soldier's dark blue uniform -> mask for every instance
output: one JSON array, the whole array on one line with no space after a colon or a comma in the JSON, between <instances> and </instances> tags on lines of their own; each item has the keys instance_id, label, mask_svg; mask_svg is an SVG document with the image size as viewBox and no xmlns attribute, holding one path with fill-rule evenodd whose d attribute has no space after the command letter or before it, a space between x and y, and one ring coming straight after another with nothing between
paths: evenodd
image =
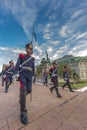
<instances>
[{"instance_id":1,"label":"soldier's dark blue uniform","mask_svg":"<svg viewBox=\"0 0 87 130\"><path fill-rule=\"evenodd\" d=\"M46 85L47 88L48 84L48 73L46 69L45 69L43 74L43 78L44 80L43 84Z\"/></svg>"},{"instance_id":2,"label":"soldier's dark blue uniform","mask_svg":"<svg viewBox=\"0 0 87 130\"><path fill-rule=\"evenodd\" d=\"M65 82L63 86L62 85L63 90L65 86L69 86L68 87L71 92L74 92L71 87L70 85L69 74L69 73L66 66L64 66L63 75L64 80Z\"/></svg>"},{"instance_id":3,"label":"soldier's dark blue uniform","mask_svg":"<svg viewBox=\"0 0 87 130\"><path fill-rule=\"evenodd\" d=\"M54 86L50 88L51 93L53 93L53 89L57 90L56 91L57 97L60 97L58 98L62 97L58 90L58 70L56 62L53 62L53 66L54 67L50 68L49 73L51 77L51 81L52 81Z\"/></svg>"},{"instance_id":4,"label":"soldier's dark blue uniform","mask_svg":"<svg viewBox=\"0 0 87 130\"><path fill-rule=\"evenodd\" d=\"M2 70L1 74L2 78L2 86L4 86L6 76L5 75L5 70Z\"/></svg>"},{"instance_id":5,"label":"soldier's dark blue uniform","mask_svg":"<svg viewBox=\"0 0 87 130\"><path fill-rule=\"evenodd\" d=\"M20 114L21 122L25 124L29 123L28 122L27 112L26 105L26 95L30 93L31 93L32 89L32 79L35 71L34 68L35 70L34 65L34 61L35 59L31 56L33 47L32 48L32 43L28 44L24 47L26 47L26 54L19 54L19 55L15 68L15 73L19 72L19 76L20 88Z\"/></svg>"},{"instance_id":6,"label":"soldier's dark blue uniform","mask_svg":"<svg viewBox=\"0 0 87 130\"><path fill-rule=\"evenodd\" d=\"M9 61L9 64L6 68L4 74L6 74L5 81L6 82L5 85L5 93L7 93L10 85L12 84L14 72L14 63L11 59L11 61Z\"/></svg>"}]
</instances>

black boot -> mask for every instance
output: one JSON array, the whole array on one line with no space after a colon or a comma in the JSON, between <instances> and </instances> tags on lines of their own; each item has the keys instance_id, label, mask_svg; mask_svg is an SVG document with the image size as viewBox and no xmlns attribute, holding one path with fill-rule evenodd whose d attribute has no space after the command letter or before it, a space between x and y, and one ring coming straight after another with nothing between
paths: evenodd
<instances>
[{"instance_id":1,"label":"black boot","mask_svg":"<svg viewBox=\"0 0 87 130\"><path fill-rule=\"evenodd\" d=\"M62 87L63 91L66 85L65 83Z\"/></svg>"},{"instance_id":2,"label":"black boot","mask_svg":"<svg viewBox=\"0 0 87 130\"><path fill-rule=\"evenodd\" d=\"M59 94L58 93L57 97L60 98L63 96Z\"/></svg>"},{"instance_id":3,"label":"black boot","mask_svg":"<svg viewBox=\"0 0 87 130\"><path fill-rule=\"evenodd\" d=\"M53 89L51 88L49 88L51 93L53 93Z\"/></svg>"},{"instance_id":4,"label":"black boot","mask_svg":"<svg viewBox=\"0 0 87 130\"><path fill-rule=\"evenodd\" d=\"M5 93L8 93L8 86L5 86Z\"/></svg>"},{"instance_id":5,"label":"black boot","mask_svg":"<svg viewBox=\"0 0 87 130\"><path fill-rule=\"evenodd\" d=\"M25 111L22 111L20 116L22 124L23 123L24 124L28 124L28 119L27 114L27 110L23 110Z\"/></svg>"},{"instance_id":6,"label":"black boot","mask_svg":"<svg viewBox=\"0 0 87 130\"><path fill-rule=\"evenodd\" d=\"M59 92L57 87L55 88L58 99L59 98L63 97L62 96Z\"/></svg>"},{"instance_id":7,"label":"black boot","mask_svg":"<svg viewBox=\"0 0 87 130\"><path fill-rule=\"evenodd\" d=\"M74 90L70 89L70 92L74 92Z\"/></svg>"},{"instance_id":8,"label":"black boot","mask_svg":"<svg viewBox=\"0 0 87 130\"><path fill-rule=\"evenodd\" d=\"M28 124L28 120L26 106L26 89L24 88L21 89L20 87L20 96L19 94L20 100L19 98L20 102L20 109L21 113L20 114L21 122L24 124Z\"/></svg>"},{"instance_id":9,"label":"black boot","mask_svg":"<svg viewBox=\"0 0 87 130\"><path fill-rule=\"evenodd\" d=\"M72 90L71 86L69 85L71 84L68 85L70 92L74 92L74 90Z\"/></svg>"},{"instance_id":10,"label":"black boot","mask_svg":"<svg viewBox=\"0 0 87 130\"><path fill-rule=\"evenodd\" d=\"M2 88L4 85L4 81L2 81Z\"/></svg>"}]
</instances>

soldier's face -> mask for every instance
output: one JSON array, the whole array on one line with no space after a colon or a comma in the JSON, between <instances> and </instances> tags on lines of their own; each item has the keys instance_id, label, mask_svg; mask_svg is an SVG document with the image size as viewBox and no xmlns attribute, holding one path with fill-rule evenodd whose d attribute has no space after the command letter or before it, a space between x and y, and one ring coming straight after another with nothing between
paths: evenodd
<instances>
[{"instance_id":1,"label":"soldier's face","mask_svg":"<svg viewBox=\"0 0 87 130\"><path fill-rule=\"evenodd\" d=\"M32 54L32 48L27 48L26 50L28 54Z\"/></svg>"},{"instance_id":2,"label":"soldier's face","mask_svg":"<svg viewBox=\"0 0 87 130\"><path fill-rule=\"evenodd\" d=\"M10 63L10 66L14 66L14 63Z\"/></svg>"},{"instance_id":3,"label":"soldier's face","mask_svg":"<svg viewBox=\"0 0 87 130\"><path fill-rule=\"evenodd\" d=\"M55 69L57 66L57 64L54 64Z\"/></svg>"}]
</instances>

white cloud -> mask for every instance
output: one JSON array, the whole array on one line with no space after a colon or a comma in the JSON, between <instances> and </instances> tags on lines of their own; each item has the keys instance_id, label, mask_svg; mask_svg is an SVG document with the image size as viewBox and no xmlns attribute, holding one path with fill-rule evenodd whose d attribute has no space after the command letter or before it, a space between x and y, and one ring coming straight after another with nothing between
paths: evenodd
<instances>
[{"instance_id":1,"label":"white cloud","mask_svg":"<svg viewBox=\"0 0 87 130\"><path fill-rule=\"evenodd\" d=\"M17 49L15 48L11 49L13 48L4 47L0 47L0 50L7 52L11 52L18 53L24 53L26 51L23 49Z\"/></svg>"},{"instance_id":2,"label":"white cloud","mask_svg":"<svg viewBox=\"0 0 87 130\"><path fill-rule=\"evenodd\" d=\"M47 52L52 52L53 50L53 49L50 45L47 50Z\"/></svg>"},{"instance_id":3,"label":"white cloud","mask_svg":"<svg viewBox=\"0 0 87 130\"><path fill-rule=\"evenodd\" d=\"M18 0L13 1L11 0L2 0L4 1L0 1L1 8L3 8L6 13L11 13L17 21L21 26L28 37L30 40L31 38L31 34L32 26L38 21L39 24L35 26L39 27L38 28L37 31L39 32L41 36L40 38L43 37L44 42L41 41L40 45L37 43L34 44L34 54L36 61L36 63L40 63L41 58L46 56L45 55L46 49L51 59L53 60L66 54L72 54L76 55L78 54L83 55L81 54L86 55L87 51L86 52L87 44L86 40L87 36L87 32L82 31L81 27L82 27L85 25L87 25L87 14L85 13L87 9L87 8L81 8L82 5L78 5L78 7L76 8L74 8L71 6L73 2L73 0L68 0L66 4L65 2L61 9L61 5L63 4L61 0L54 0L50 2L50 0L28 0L24 1ZM23 49L3 47L0 47L1 52L0 53L1 54L2 54L2 58L0 59L1 63L8 62L13 56L15 61L16 61L19 52L20 53L25 53L25 50ZM38 12L43 9L48 2L48 9L46 10L45 15L42 14L43 19L47 18L46 21L42 21L42 23L40 23L38 15ZM62 12L60 17L59 18L58 9L61 13ZM82 2L84 6L85 5L86 6L87 5ZM5 55L3 55L4 52ZM37 18L38 16L38 20ZM64 38L64 42L63 40ZM61 44L61 48L60 46ZM8 58L7 56L8 54Z\"/></svg>"},{"instance_id":4,"label":"white cloud","mask_svg":"<svg viewBox=\"0 0 87 130\"><path fill-rule=\"evenodd\" d=\"M48 22L44 28L44 32L43 37L46 41L47 40L51 39L51 37L53 33L51 30L50 30L52 25L49 23Z\"/></svg>"},{"instance_id":5,"label":"white cloud","mask_svg":"<svg viewBox=\"0 0 87 130\"><path fill-rule=\"evenodd\" d=\"M44 28L44 33L49 33L49 29L47 27L45 30Z\"/></svg>"},{"instance_id":6,"label":"white cloud","mask_svg":"<svg viewBox=\"0 0 87 130\"><path fill-rule=\"evenodd\" d=\"M53 13L53 15L52 13L49 17L49 20L56 20L57 19L57 15Z\"/></svg>"},{"instance_id":7,"label":"white cloud","mask_svg":"<svg viewBox=\"0 0 87 130\"><path fill-rule=\"evenodd\" d=\"M0 50L6 51L10 49L7 47L0 47Z\"/></svg>"},{"instance_id":8,"label":"white cloud","mask_svg":"<svg viewBox=\"0 0 87 130\"><path fill-rule=\"evenodd\" d=\"M58 58L58 55L56 54L54 54L53 57L54 60Z\"/></svg>"},{"instance_id":9,"label":"white cloud","mask_svg":"<svg viewBox=\"0 0 87 130\"><path fill-rule=\"evenodd\" d=\"M67 37L67 31L66 33L67 29L67 26L64 25L64 27L63 25L59 33L61 37Z\"/></svg>"},{"instance_id":10,"label":"white cloud","mask_svg":"<svg viewBox=\"0 0 87 130\"><path fill-rule=\"evenodd\" d=\"M84 12L81 8L80 10L75 11L71 17L71 19L74 19L84 14L82 13Z\"/></svg>"},{"instance_id":11,"label":"white cloud","mask_svg":"<svg viewBox=\"0 0 87 130\"><path fill-rule=\"evenodd\" d=\"M18 57L19 52L20 53L24 53L26 51L23 49L19 49L6 47L1 46L0 49L0 56L1 54L0 63L1 67L3 64L8 64L9 60L13 59L15 63Z\"/></svg>"},{"instance_id":12,"label":"white cloud","mask_svg":"<svg viewBox=\"0 0 87 130\"><path fill-rule=\"evenodd\" d=\"M87 38L87 32L83 32L85 33L80 33L77 37L76 39L78 40L82 38Z\"/></svg>"},{"instance_id":13,"label":"white cloud","mask_svg":"<svg viewBox=\"0 0 87 130\"><path fill-rule=\"evenodd\" d=\"M79 50L78 52L76 51L74 52L74 56L87 56L87 49L85 50L81 50L83 49Z\"/></svg>"},{"instance_id":14,"label":"white cloud","mask_svg":"<svg viewBox=\"0 0 87 130\"><path fill-rule=\"evenodd\" d=\"M0 57L0 61L2 61L4 59Z\"/></svg>"},{"instance_id":15,"label":"white cloud","mask_svg":"<svg viewBox=\"0 0 87 130\"><path fill-rule=\"evenodd\" d=\"M34 46L34 50L39 52L39 54L42 54L42 50L40 46L39 46L37 42Z\"/></svg>"},{"instance_id":16,"label":"white cloud","mask_svg":"<svg viewBox=\"0 0 87 130\"><path fill-rule=\"evenodd\" d=\"M36 60L40 60L41 59L40 56L32 55L34 56Z\"/></svg>"},{"instance_id":17,"label":"white cloud","mask_svg":"<svg viewBox=\"0 0 87 130\"><path fill-rule=\"evenodd\" d=\"M77 52L76 55L77 56L87 56L87 48L86 50L82 50Z\"/></svg>"},{"instance_id":18,"label":"white cloud","mask_svg":"<svg viewBox=\"0 0 87 130\"><path fill-rule=\"evenodd\" d=\"M19 53L25 53L25 50L23 49L11 49L11 51L18 54Z\"/></svg>"},{"instance_id":19,"label":"white cloud","mask_svg":"<svg viewBox=\"0 0 87 130\"><path fill-rule=\"evenodd\" d=\"M55 45L57 45L61 42L59 41L55 40L57 41L52 41L51 43Z\"/></svg>"},{"instance_id":20,"label":"white cloud","mask_svg":"<svg viewBox=\"0 0 87 130\"><path fill-rule=\"evenodd\" d=\"M31 30L34 23L36 19L38 11L43 7L41 6L43 6L49 1L45 0L44 1L42 0L37 0L37 3L36 0L31 1L33 0L31 0L27 1L29 0L24 1L18 0L20 1L16 0L14 1L10 0L6 0L4 1L0 1L0 4L3 9L7 12L11 12L12 14L16 19L22 27L24 30L24 31L29 38L30 40L31 38L31 34L30 30Z\"/></svg>"},{"instance_id":21,"label":"white cloud","mask_svg":"<svg viewBox=\"0 0 87 130\"><path fill-rule=\"evenodd\" d=\"M48 34L44 34L43 37L43 38L47 40L51 39L51 34L49 32Z\"/></svg>"},{"instance_id":22,"label":"white cloud","mask_svg":"<svg viewBox=\"0 0 87 130\"><path fill-rule=\"evenodd\" d=\"M83 40L79 42L80 43L70 49L69 52L69 54L76 56L86 56L87 54L86 55L87 49L86 50L87 46L87 41L85 40Z\"/></svg>"}]
</instances>

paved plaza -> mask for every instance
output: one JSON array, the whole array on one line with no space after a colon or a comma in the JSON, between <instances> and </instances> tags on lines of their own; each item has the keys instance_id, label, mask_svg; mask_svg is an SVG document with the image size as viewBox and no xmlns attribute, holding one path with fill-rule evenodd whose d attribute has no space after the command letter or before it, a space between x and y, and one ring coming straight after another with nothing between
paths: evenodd
<instances>
[{"instance_id":1,"label":"paved plaza","mask_svg":"<svg viewBox=\"0 0 87 130\"><path fill-rule=\"evenodd\" d=\"M9 91L8 93L4 93L4 90L5 88L1 86L1 78L0 81L0 130L87 130L87 91L82 92L76 91L74 93L70 92L66 87L63 91L61 87L59 89L60 92L63 97L59 99L56 96L55 90L52 95L49 90L50 86L46 87L42 85L39 84L33 85L32 100L31 102L30 99L30 95L27 96L27 106L29 122L28 125L24 125L20 122L20 118L19 116L20 112L19 101L19 82L14 81L14 83L10 86Z\"/></svg>"}]
</instances>

